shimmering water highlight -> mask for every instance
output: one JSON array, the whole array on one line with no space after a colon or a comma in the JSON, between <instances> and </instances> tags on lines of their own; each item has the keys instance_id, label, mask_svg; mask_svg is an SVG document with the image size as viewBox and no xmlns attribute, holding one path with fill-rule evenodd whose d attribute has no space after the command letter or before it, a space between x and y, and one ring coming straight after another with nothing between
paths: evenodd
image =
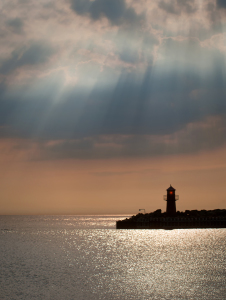
<instances>
[{"instance_id":1,"label":"shimmering water highlight","mask_svg":"<svg viewBox=\"0 0 226 300\"><path fill-rule=\"evenodd\" d=\"M1 292L0 299L85 299L186 299L225 299L226 291L226 262L225 258L226 234L226 229L174 230L170 231L158 230L115 230L115 221L121 217L113 216L85 217L63 216L44 216L30 217L0 216L0 272Z\"/></svg>"}]
</instances>

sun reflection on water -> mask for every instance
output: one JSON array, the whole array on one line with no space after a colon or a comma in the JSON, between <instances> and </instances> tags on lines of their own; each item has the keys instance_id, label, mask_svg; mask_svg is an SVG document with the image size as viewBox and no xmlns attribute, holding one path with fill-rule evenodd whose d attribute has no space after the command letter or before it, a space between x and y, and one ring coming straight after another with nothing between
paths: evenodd
<instances>
[{"instance_id":1,"label":"sun reflection on water","mask_svg":"<svg viewBox=\"0 0 226 300\"><path fill-rule=\"evenodd\" d=\"M42 218L37 219L35 224L34 218L27 219L29 226L25 226L24 219L19 221L14 218L10 226L12 231L0 230L1 237L0 250L2 254L0 258L0 275L4 288L2 294L4 299L10 299L18 293L24 295L23 299L46 299L46 294L51 299L169 299L225 299L226 287L225 273L226 267L225 253L226 239L226 229L148 230L117 230L111 228L113 217L99 219L101 225L104 221L111 229L93 229L92 223L98 223L96 218L88 217L89 222L83 217L81 222L88 222L87 227L81 229L72 217L46 217L44 222ZM5 228L7 222L0 222L1 229ZM27 286L31 287L27 293Z\"/></svg>"}]
</instances>

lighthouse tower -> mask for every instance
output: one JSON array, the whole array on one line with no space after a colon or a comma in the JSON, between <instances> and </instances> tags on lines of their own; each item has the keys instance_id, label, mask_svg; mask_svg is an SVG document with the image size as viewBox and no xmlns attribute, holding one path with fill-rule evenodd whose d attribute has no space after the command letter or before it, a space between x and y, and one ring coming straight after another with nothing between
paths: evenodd
<instances>
[{"instance_id":1,"label":"lighthouse tower","mask_svg":"<svg viewBox=\"0 0 226 300\"><path fill-rule=\"evenodd\" d=\"M166 213L169 215L173 215L176 214L176 202L179 198L179 196L175 195L175 191L176 191L170 184L170 187L165 191L167 191L167 195L164 196L164 200L167 201L166 209Z\"/></svg>"}]
</instances>

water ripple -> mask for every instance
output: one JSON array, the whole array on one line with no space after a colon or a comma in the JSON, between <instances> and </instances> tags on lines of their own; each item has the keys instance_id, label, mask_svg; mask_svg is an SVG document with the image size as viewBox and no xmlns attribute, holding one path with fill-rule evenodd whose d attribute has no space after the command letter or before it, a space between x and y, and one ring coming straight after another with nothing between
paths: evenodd
<instances>
[{"instance_id":1,"label":"water ripple","mask_svg":"<svg viewBox=\"0 0 226 300\"><path fill-rule=\"evenodd\" d=\"M39 217L39 221L32 219L22 225L14 219L11 223L0 218L0 228L12 228L9 230L0 230L0 272L1 292L0 299L77 299L81 300L86 299L137 299L190 299L225 299L226 291L226 261L225 257L226 235L226 229L196 229L166 231L162 230L129 230L93 229L92 224L98 221L96 217L87 219L83 218L82 222L88 223L87 228L81 228L73 223L72 217L53 217ZM106 227L111 228L112 219L103 220L99 222L105 222Z\"/></svg>"}]
</instances>

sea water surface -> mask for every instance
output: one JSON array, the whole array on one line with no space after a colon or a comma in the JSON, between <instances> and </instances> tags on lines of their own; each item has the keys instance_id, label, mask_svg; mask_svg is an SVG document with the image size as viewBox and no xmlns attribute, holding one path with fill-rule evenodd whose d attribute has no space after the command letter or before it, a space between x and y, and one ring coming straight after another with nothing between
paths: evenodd
<instances>
[{"instance_id":1,"label":"sea water surface","mask_svg":"<svg viewBox=\"0 0 226 300\"><path fill-rule=\"evenodd\" d=\"M205 300L226 299L226 229L214 229L158 230L115 230L115 221L126 217L124 216L0 216L0 299L8 300L25 299L81 300L104 299L154 299L196 299Z\"/></svg>"}]
</instances>

